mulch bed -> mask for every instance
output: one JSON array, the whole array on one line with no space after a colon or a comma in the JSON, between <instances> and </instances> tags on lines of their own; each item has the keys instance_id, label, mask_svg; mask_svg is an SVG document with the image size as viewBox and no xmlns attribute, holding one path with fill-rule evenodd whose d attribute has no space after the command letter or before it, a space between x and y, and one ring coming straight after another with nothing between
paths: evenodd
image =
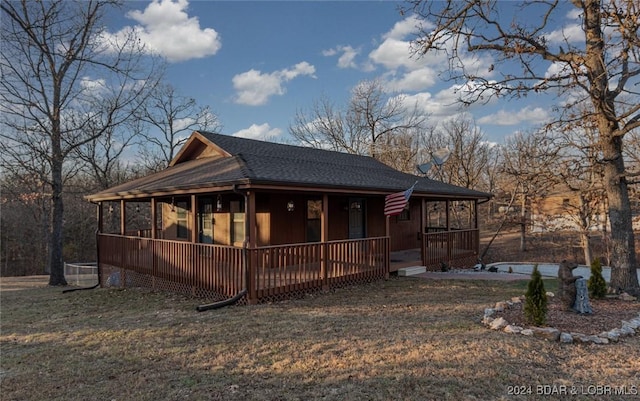
<instances>
[{"instance_id":1,"label":"mulch bed","mask_svg":"<svg viewBox=\"0 0 640 401\"><path fill-rule=\"evenodd\" d=\"M616 298L599 300L591 299L590 303L594 312L593 314L580 314L567 310L556 296L549 299L546 326L556 328L562 332L575 333L580 333L588 335L596 335L622 326L621 321L636 318L640 312L640 301L624 301ZM496 317L502 317L511 324L522 327L528 327L532 325L527 323L523 311L523 302L512 306L502 312L496 313Z\"/></svg>"}]
</instances>

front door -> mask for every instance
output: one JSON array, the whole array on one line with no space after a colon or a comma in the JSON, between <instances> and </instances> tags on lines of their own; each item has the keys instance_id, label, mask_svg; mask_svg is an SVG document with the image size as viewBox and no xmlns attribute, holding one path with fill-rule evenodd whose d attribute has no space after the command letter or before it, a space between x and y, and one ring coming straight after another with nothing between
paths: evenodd
<instances>
[{"instance_id":1,"label":"front door","mask_svg":"<svg viewBox=\"0 0 640 401\"><path fill-rule=\"evenodd\" d=\"M365 216L365 203L363 198L349 198L349 239L357 239L366 237Z\"/></svg>"},{"instance_id":2,"label":"front door","mask_svg":"<svg viewBox=\"0 0 640 401\"><path fill-rule=\"evenodd\" d=\"M199 221L199 243L212 244L213 242L213 198L201 198L198 203L199 203L198 219Z\"/></svg>"}]
</instances>

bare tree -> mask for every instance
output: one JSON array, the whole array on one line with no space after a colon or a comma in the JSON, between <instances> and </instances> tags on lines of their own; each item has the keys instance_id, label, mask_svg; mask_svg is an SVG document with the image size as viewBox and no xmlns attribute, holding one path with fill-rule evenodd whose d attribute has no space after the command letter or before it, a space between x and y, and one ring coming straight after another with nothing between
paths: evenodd
<instances>
[{"instance_id":1,"label":"bare tree","mask_svg":"<svg viewBox=\"0 0 640 401\"><path fill-rule=\"evenodd\" d=\"M433 177L452 184L469 188L484 190L491 190L490 179L487 174L490 162L497 157L497 149L488 142L480 129L470 117L460 115L454 119L444 122L441 127L437 128L427 140L426 148L433 151L440 148L445 148L449 150L450 154L448 161L441 166L432 168L429 172Z\"/></svg>"},{"instance_id":2,"label":"bare tree","mask_svg":"<svg viewBox=\"0 0 640 401\"><path fill-rule=\"evenodd\" d=\"M628 183L629 172L625 168L623 153L623 140L626 134L640 127L640 104L636 78L640 73L639 5L637 0L572 0L571 4L580 15L580 21L570 35L553 24L567 15L567 3L558 1L523 1L516 3L468 0L450 0L442 2L410 1L412 10L425 22L420 28L421 32L413 44L416 53L421 55L435 51L448 51L451 78L472 82L464 102L485 101L495 96L523 96L531 93L556 91L572 94L564 108L558 107L557 123L564 124L590 117L595 121L598 131L598 142L604 174L603 184L608 198L608 212L611 225L612 264L611 287L636 294L640 293L640 288L636 271L638 267L633 234ZM485 71L479 71L476 64L468 63L470 54L495 56ZM587 116L574 106L582 103L591 104ZM514 18L506 18L500 13L510 6ZM500 68L507 63L515 63L521 68ZM581 35L580 41L573 40L578 31Z\"/></svg>"},{"instance_id":3,"label":"bare tree","mask_svg":"<svg viewBox=\"0 0 640 401\"><path fill-rule=\"evenodd\" d=\"M511 193L520 204L520 216L512 221L520 225L520 248L523 252L527 250L526 239L527 228L530 222L530 207L532 200L542 197L557 184L557 179L554 167L557 165L559 150L558 145L542 131L536 131L531 133L517 133L507 139L503 148L502 158L503 162L502 173L509 177L512 184ZM508 208L505 213L511 213Z\"/></svg>"},{"instance_id":4,"label":"bare tree","mask_svg":"<svg viewBox=\"0 0 640 401\"><path fill-rule=\"evenodd\" d=\"M38 154L50 166L46 182L50 189L52 208L50 244L50 285L65 285L63 262L63 191L66 179L75 169L75 165L68 162L77 148L98 138L113 127L129 119L145 99L148 91L162 75L153 58L147 55L132 32L128 37L110 40L103 30L103 19L106 12L117 5L117 1L58 1L36 2L24 0L0 3L2 13L0 71L3 78L0 82L2 130L0 134L3 163L29 168L25 162L32 153Z\"/></svg>"},{"instance_id":5,"label":"bare tree","mask_svg":"<svg viewBox=\"0 0 640 401\"><path fill-rule=\"evenodd\" d=\"M118 127L114 126L104 130L103 135L92 140L75 149L74 155L77 160L82 162L82 168L91 178L94 185L86 188L89 191L94 191L103 190L126 181L128 179L132 178L127 171L128 163L123 161L123 156L135 138L138 131L135 128L137 121L129 121L122 124Z\"/></svg>"},{"instance_id":6,"label":"bare tree","mask_svg":"<svg viewBox=\"0 0 640 401\"><path fill-rule=\"evenodd\" d=\"M2 211L0 215L0 233L1 239L0 258L2 262L0 273L4 276L43 274L43 266L48 266L49 228L49 223L51 216L51 203L50 188L46 181L50 171L49 165L36 154L32 154L30 158L22 160L28 167L4 164L0 181L0 207Z\"/></svg>"},{"instance_id":7,"label":"bare tree","mask_svg":"<svg viewBox=\"0 0 640 401\"><path fill-rule=\"evenodd\" d=\"M139 144L140 154L146 167L150 171L158 171L166 168L193 130L221 130L221 125L216 115L211 112L208 106L198 106L195 99L182 96L171 84L164 84L156 87L143 108L138 111L137 116L147 127L141 126L140 136L142 140Z\"/></svg>"},{"instance_id":8,"label":"bare tree","mask_svg":"<svg viewBox=\"0 0 640 401\"><path fill-rule=\"evenodd\" d=\"M414 172L417 152L422 145L427 128L425 116L420 114L416 107L407 107L402 96L390 96L384 90L382 83L378 80L360 82L352 90L351 98L344 109L337 108L330 100L323 98L316 102L309 113L298 111L293 124L289 128L290 133L301 143L314 147L343 151L354 154L369 155L398 169Z\"/></svg>"},{"instance_id":9,"label":"bare tree","mask_svg":"<svg viewBox=\"0 0 640 401\"><path fill-rule=\"evenodd\" d=\"M588 119L570 126L559 134L559 146L561 150L559 165L557 173L561 190L567 191L571 196L562 204L563 213L574 228L578 228L586 264L590 264L592 260L591 248L589 242L590 233L597 228L598 223L602 223L605 231L607 221L600 222L599 219L601 211L606 203L606 196L603 186L603 168L601 164L598 149L596 128Z\"/></svg>"}]
</instances>

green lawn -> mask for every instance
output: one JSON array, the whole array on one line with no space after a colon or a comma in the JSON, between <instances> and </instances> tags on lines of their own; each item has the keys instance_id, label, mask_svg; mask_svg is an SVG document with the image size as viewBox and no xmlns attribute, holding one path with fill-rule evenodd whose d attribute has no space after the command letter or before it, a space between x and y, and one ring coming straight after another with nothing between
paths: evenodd
<instances>
[{"instance_id":1,"label":"green lawn","mask_svg":"<svg viewBox=\"0 0 640 401\"><path fill-rule=\"evenodd\" d=\"M17 290L4 285L1 295L1 400L421 400L560 399L543 393L554 389L579 392L570 400L637 400L640 395L593 395L597 392L640 390L640 335L609 346L567 345L490 331L480 323L485 306L525 293L526 282L425 280L413 278L396 278L273 304L231 307L200 313L194 310L199 301L172 294L133 289L102 289L62 294L60 289L39 287ZM519 390L532 395L511 395Z\"/></svg>"}]
</instances>

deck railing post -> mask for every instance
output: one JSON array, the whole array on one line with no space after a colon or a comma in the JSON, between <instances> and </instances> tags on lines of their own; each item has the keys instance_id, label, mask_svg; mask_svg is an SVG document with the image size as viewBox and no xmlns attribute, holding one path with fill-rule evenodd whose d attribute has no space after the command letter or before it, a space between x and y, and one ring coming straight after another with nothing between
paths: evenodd
<instances>
[{"instance_id":1,"label":"deck railing post","mask_svg":"<svg viewBox=\"0 0 640 401\"><path fill-rule=\"evenodd\" d=\"M257 292L256 274L257 262L256 257L257 253L255 249L250 249L246 247L243 250L243 257L246 268L247 274L247 278L248 304L252 305L257 303L258 299Z\"/></svg>"},{"instance_id":2,"label":"deck railing post","mask_svg":"<svg viewBox=\"0 0 640 401\"><path fill-rule=\"evenodd\" d=\"M385 279L389 279L390 277L390 238L388 237L383 238L384 258Z\"/></svg>"},{"instance_id":3,"label":"deck railing post","mask_svg":"<svg viewBox=\"0 0 640 401\"><path fill-rule=\"evenodd\" d=\"M453 242L455 233L449 232L447 234L447 263L448 267L451 267L452 258L452 254Z\"/></svg>"},{"instance_id":4,"label":"deck railing post","mask_svg":"<svg viewBox=\"0 0 640 401\"><path fill-rule=\"evenodd\" d=\"M329 287L328 278L328 267L329 251L328 246L330 245L326 242L321 242L320 255L321 269L322 285L322 289L326 291Z\"/></svg>"}]
</instances>

